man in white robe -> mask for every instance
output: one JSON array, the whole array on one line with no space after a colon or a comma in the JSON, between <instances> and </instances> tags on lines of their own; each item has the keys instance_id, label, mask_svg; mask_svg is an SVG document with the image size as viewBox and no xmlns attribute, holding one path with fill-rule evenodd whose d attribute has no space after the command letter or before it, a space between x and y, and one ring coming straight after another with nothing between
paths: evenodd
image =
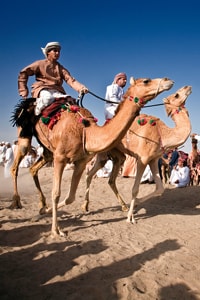
<instances>
[{"instance_id":1,"label":"man in white robe","mask_svg":"<svg viewBox=\"0 0 200 300\"><path fill-rule=\"evenodd\" d=\"M170 180L170 184L174 185L176 187L185 187L189 184L190 180L190 170L188 166L184 166L184 160L181 158L179 158L178 161L178 165L173 168L171 173Z\"/></svg>"}]
</instances>

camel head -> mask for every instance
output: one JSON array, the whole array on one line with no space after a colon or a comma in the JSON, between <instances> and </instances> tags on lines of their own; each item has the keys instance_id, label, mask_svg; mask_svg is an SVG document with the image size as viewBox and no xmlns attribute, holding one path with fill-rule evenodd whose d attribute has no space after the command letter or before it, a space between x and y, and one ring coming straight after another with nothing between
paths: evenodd
<instances>
[{"instance_id":1,"label":"camel head","mask_svg":"<svg viewBox=\"0 0 200 300\"><path fill-rule=\"evenodd\" d=\"M192 146L193 144L197 146L195 147L197 147L198 140L194 137L198 134L195 133L193 133L190 135Z\"/></svg>"},{"instance_id":2,"label":"camel head","mask_svg":"<svg viewBox=\"0 0 200 300\"><path fill-rule=\"evenodd\" d=\"M130 79L130 85L124 96L125 99L128 96L134 95L136 97L140 99L142 98L144 102L144 104L148 101L153 99L158 95L163 92L172 88L174 81L171 80L167 78L155 78L157 79L144 78L134 79L132 76Z\"/></svg>"},{"instance_id":3,"label":"camel head","mask_svg":"<svg viewBox=\"0 0 200 300\"><path fill-rule=\"evenodd\" d=\"M172 114L181 109L184 108L185 103L188 97L192 92L192 87L190 86L184 86L178 90L173 94L172 94L166 98L163 99L165 106L166 111L168 116L172 115Z\"/></svg>"}]
</instances>

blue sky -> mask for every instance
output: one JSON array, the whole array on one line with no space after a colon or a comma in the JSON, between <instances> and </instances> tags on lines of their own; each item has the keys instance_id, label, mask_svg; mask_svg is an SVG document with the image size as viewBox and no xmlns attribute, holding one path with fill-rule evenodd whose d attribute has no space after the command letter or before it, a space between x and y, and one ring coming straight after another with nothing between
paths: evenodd
<instances>
[{"instance_id":1,"label":"blue sky","mask_svg":"<svg viewBox=\"0 0 200 300\"><path fill-rule=\"evenodd\" d=\"M192 131L200 134L199 121L200 79L200 32L199 1L192 0L184 4L180 1L126 1L97 1L93 0L77 1L42 1L26 2L20 1L4 2L4 7L1 11L0 23L1 29L0 35L1 43L1 79L0 140L13 141L16 137L16 128L12 127L9 121L15 105L20 99L17 89L17 79L19 71L33 61L44 58L40 48L45 46L48 41L59 41L62 46L60 61L71 73L76 79L83 83L95 94L104 97L106 86L111 83L115 74L119 72L126 72L129 79L132 75L136 78L142 77L147 78L167 77L175 81L174 88L160 95L152 104L162 103L162 99L185 85L191 85L193 91L186 102L192 125ZM98 124L103 124L104 119L103 102L87 94L84 98L84 106L90 110L99 120ZM169 126L173 128L173 123L166 115L164 106L145 108L141 112L157 116ZM64 83L64 87L71 96L77 97L77 93ZM189 139L182 150L188 152L191 148ZM30 86L34 79L32 78L28 81Z\"/></svg>"}]
</instances>

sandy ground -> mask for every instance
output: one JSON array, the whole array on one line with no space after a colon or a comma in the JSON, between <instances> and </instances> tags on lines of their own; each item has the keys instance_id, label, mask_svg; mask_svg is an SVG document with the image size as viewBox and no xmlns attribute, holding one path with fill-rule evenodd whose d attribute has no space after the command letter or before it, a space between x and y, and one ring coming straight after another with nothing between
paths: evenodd
<instances>
[{"instance_id":1,"label":"sandy ground","mask_svg":"<svg viewBox=\"0 0 200 300\"><path fill-rule=\"evenodd\" d=\"M150 299L177 300L200 299L200 187L190 187L179 189L166 188L162 197L154 198L145 201L139 200L136 225L126 223L126 212L122 212L118 203L105 178L97 178L93 180L91 188L91 197L90 213L84 214L81 209L81 205L84 199L85 181L85 176L83 176L78 189L76 201L70 205L63 208L58 214L61 227L68 236L54 239L50 235L51 227L51 215L43 217L36 221L38 213L38 200L37 193L28 169L21 169L19 173L19 187L23 209L9 210L12 197L12 183L10 178L4 180L2 167L0 167L0 294L0 300L15 299L31 299L101 300L146 300ZM49 204L51 206L52 168L43 168L40 172L41 183ZM127 203L130 203L133 179L118 177L117 182L120 191ZM64 171L61 200L67 194L72 170ZM154 184L141 184L139 197L146 195L155 189Z\"/></svg>"}]
</instances>

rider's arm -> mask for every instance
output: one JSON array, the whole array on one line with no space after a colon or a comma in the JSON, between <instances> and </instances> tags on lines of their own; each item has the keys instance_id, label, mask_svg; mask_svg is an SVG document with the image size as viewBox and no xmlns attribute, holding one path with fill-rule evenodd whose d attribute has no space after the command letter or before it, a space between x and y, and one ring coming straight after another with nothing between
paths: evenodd
<instances>
[{"instance_id":1,"label":"rider's arm","mask_svg":"<svg viewBox=\"0 0 200 300\"><path fill-rule=\"evenodd\" d=\"M87 87L85 87L82 83L78 82L75 78L71 76L70 72L62 66L61 65L63 77L64 80L68 85L79 93L83 91L83 93L87 93L88 90Z\"/></svg>"},{"instance_id":2,"label":"rider's arm","mask_svg":"<svg viewBox=\"0 0 200 300\"><path fill-rule=\"evenodd\" d=\"M30 65L21 70L18 76L18 91L20 96L24 98L28 98L27 97L29 93L27 85L29 76L33 76L35 73L34 63Z\"/></svg>"}]
</instances>

